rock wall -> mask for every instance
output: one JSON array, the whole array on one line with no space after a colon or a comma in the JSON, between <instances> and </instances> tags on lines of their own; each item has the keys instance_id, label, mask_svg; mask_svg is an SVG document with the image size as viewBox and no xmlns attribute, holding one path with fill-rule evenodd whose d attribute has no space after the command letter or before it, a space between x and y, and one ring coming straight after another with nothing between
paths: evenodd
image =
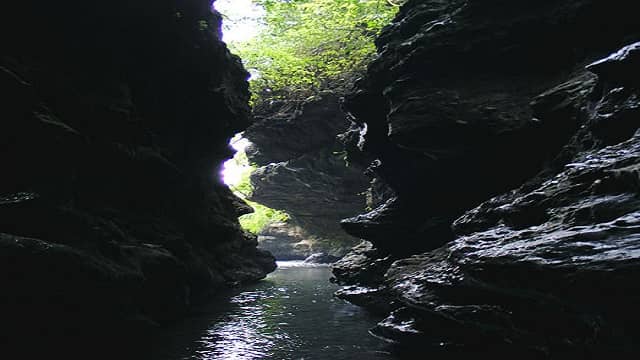
<instances>
[{"instance_id":1,"label":"rock wall","mask_svg":"<svg viewBox=\"0 0 640 360\"><path fill-rule=\"evenodd\" d=\"M639 335L632 325L639 313L633 306L639 293L634 281L638 267L638 162L640 158L636 130L640 124L638 83L639 48L636 42L640 39L640 26L629 1L539 1L409 0L376 42L380 55L369 67L367 76L359 82L345 105L365 133L361 148L378 159L371 168L396 194L373 211L343 220L343 229L372 243L360 246L333 268L337 280L346 286L338 295L388 315L372 332L404 347L429 348L430 352L506 351L535 358L573 356L584 358L598 352L638 351L632 339Z\"/></svg>"},{"instance_id":2,"label":"rock wall","mask_svg":"<svg viewBox=\"0 0 640 360\"><path fill-rule=\"evenodd\" d=\"M244 134L253 144L247 151L250 160L261 166L250 178L255 190L251 199L272 208L285 210L291 217L285 229L278 223L276 229L268 229L261 235L275 237L273 244L262 241L262 246L277 253L277 258L303 258L317 252L324 252L340 257L360 240L345 233L339 225L341 219L366 209L364 193L369 181L362 173L362 166L347 159L345 143L350 142L349 123L340 107L339 97L328 94L301 104L291 103L276 104L255 110L255 122ZM289 245L281 247L276 242Z\"/></svg>"},{"instance_id":3,"label":"rock wall","mask_svg":"<svg viewBox=\"0 0 640 360\"><path fill-rule=\"evenodd\" d=\"M84 1L41 2L37 1L13 1L2 10L2 52L0 60L0 87L5 100L0 111L0 163L3 169L0 184L0 305L2 343L9 343L8 339L48 339L54 334L99 336L98 330L108 332L111 339L131 326L122 327L122 322L147 325L177 319L194 304L228 285L260 279L276 267L272 255L256 249L257 240L241 231L236 217L248 210L218 179L221 162L232 154L227 140L248 125L248 76L237 57L231 55L220 38L220 14L212 12L209 0L146 1L126 1L116 0L100 4ZM116 323L120 330L111 333Z\"/></svg>"}]
</instances>

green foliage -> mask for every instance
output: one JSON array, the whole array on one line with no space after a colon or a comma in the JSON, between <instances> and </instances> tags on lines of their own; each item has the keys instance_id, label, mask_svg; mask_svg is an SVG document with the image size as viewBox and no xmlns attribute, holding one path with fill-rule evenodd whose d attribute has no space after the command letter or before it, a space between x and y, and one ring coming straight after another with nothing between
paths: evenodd
<instances>
[{"instance_id":1,"label":"green foliage","mask_svg":"<svg viewBox=\"0 0 640 360\"><path fill-rule=\"evenodd\" d=\"M229 188L239 197L245 200L251 197L253 190L250 180L250 176L258 167L254 164L249 164L249 162L245 152L243 151L238 151L232 160L236 163L236 166L243 168L242 172L240 175L240 181L233 185L229 185Z\"/></svg>"},{"instance_id":2,"label":"green foliage","mask_svg":"<svg viewBox=\"0 0 640 360\"><path fill-rule=\"evenodd\" d=\"M362 70L375 53L374 38L385 24L389 23L397 8L391 5L385 0L256 0L255 2L265 8L266 12L264 29L258 36L244 43L230 44L232 50L243 59L247 68L255 75L251 85L255 101L259 102L269 99L301 100L325 90L340 91L352 82L355 75Z\"/></svg>"},{"instance_id":3,"label":"green foliage","mask_svg":"<svg viewBox=\"0 0 640 360\"><path fill-rule=\"evenodd\" d=\"M252 233L257 234L270 223L279 222L286 222L290 217L285 213L281 211L269 208L265 206L245 199L246 202L254 209L254 213L241 216L239 219L242 228Z\"/></svg>"},{"instance_id":4,"label":"green foliage","mask_svg":"<svg viewBox=\"0 0 640 360\"><path fill-rule=\"evenodd\" d=\"M243 59L246 68L254 75L251 84L254 106L272 100L301 101L324 91L343 92L353 81L375 54L374 38L391 19L398 9L387 0L253 0L257 4L264 7L266 13L262 30L258 36L246 42L229 44L232 50ZM286 213L249 201L253 190L250 181L250 176L256 166L247 167L240 181L230 188L256 211L239 218L242 228L257 234L270 222L285 221L289 218ZM248 164L245 153L239 152L234 159L239 165Z\"/></svg>"},{"instance_id":5,"label":"green foliage","mask_svg":"<svg viewBox=\"0 0 640 360\"><path fill-rule=\"evenodd\" d=\"M253 208L254 212L243 216L239 217L239 221L242 228L252 233L257 234L265 227L269 224L275 222L285 222L290 218L285 212L270 208L261 204L248 200L251 196L253 192L253 187L250 181L250 177L257 167L255 164L249 164L245 151L238 151L233 159L237 166L243 168L239 181L233 185L228 185L234 194L244 200L247 204Z\"/></svg>"}]
</instances>

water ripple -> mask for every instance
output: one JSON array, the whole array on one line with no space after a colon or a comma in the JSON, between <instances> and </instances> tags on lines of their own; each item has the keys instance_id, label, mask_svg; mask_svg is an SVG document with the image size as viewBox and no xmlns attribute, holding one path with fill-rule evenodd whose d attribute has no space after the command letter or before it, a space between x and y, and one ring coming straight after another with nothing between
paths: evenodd
<instances>
[{"instance_id":1,"label":"water ripple","mask_svg":"<svg viewBox=\"0 0 640 360\"><path fill-rule=\"evenodd\" d=\"M327 266L310 265L301 262L280 262L278 270L268 276L266 280L232 297L225 303L220 305L220 312L210 320L208 327L181 357L172 357L187 360L254 360L263 359L286 360L292 359L317 360L363 360L392 359L380 341L368 335L367 331L377 322L361 309L331 296L337 287L329 282L330 271Z\"/></svg>"}]
</instances>

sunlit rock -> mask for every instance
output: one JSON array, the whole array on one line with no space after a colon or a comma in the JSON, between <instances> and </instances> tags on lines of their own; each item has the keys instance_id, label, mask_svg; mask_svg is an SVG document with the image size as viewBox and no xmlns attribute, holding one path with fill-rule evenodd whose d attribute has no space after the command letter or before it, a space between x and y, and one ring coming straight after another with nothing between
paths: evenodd
<instances>
[{"instance_id":1,"label":"sunlit rock","mask_svg":"<svg viewBox=\"0 0 640 360\"><path fill-rule=\"evenodd\" d=\"M250 160L261 166L252 174L251 181L254 186L252 199L272 208L284 210L290 217L287 225L276 224L276 229L265 229L263 236L275 236L271 233L289 233L281 237L290 250L288 255L285 247L275 248L278 234L267 248L276 251L278 258L296 258L303 252L303 259L317 252L322 252L339 257L345 254L351 246L357 244L360 240L343 232L339 224L340 219L363 210L366 200L363 194L368 185L368 180L362 173L362 167L347 157L342 134L348 130L350 124L340 107L338 98L332 94L321 98L313 99L301 104L295 102L274 104L270 107L264 106L255 110L256 121L244 134L254 145L246 149ZM308 248L304 253L303 244Z\"/></svg>"}]
</instances>

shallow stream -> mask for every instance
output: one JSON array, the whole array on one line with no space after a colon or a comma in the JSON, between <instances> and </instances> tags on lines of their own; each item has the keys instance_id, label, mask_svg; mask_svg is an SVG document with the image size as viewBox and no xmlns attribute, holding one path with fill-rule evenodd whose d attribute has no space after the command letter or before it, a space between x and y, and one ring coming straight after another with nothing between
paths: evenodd
<instances>
[{"instance_id":1,"label":"shallow stream","mask_svg":"<svg viewBox=\"0 0 640 360\"><path fill-rule=\"evenodd\" d=\"M172 330L173 334L156 349L164 353L158 358L175 360L179 359L206 360L253 360L257 359L292 360L366 360L393 359L385 343L371 336L367 332L378 320L360 308L332 296L337 286L329 282L330 270L328 266L309 265L298 261L278 262L278 269L261 282L241 289L217 303L211 305L210 309Z\"/></svg>"}]
</instances>

